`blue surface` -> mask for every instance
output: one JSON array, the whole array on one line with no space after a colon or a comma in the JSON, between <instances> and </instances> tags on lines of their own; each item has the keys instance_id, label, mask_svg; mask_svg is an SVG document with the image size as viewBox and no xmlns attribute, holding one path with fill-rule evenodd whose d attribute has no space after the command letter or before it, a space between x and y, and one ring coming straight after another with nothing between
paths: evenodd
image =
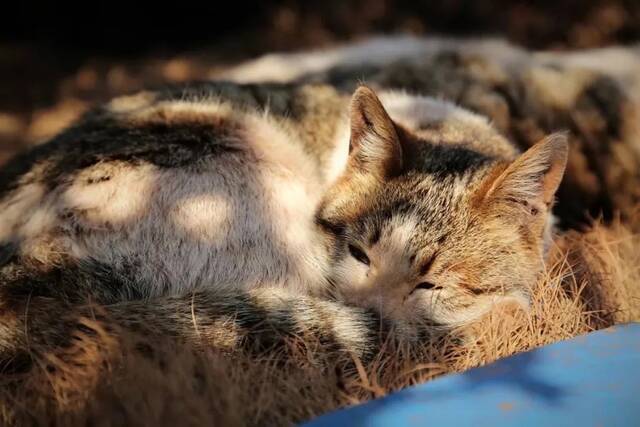
<instances>
[{"instance_id":1,"label":"blue surface","mask_svg":"<svg viewBox=\"0 0 640 427\"><path fill-rule=\"evenodd\" d=\"M640 426L640 323L617 326L500 360L490 365L463 373L443 377L419 386L412 387L371 402L325 415L304 425L309 427L342 426L540 426Z\"/></svg>"}]
</instances>

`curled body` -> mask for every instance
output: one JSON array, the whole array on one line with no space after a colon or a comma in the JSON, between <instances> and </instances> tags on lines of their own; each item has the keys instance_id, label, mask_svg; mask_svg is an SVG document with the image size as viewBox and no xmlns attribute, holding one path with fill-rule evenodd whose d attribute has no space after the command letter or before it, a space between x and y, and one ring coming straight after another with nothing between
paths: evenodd
<instances>
[{"instance_id":1,"label":"curled body","mask_svg":"<svg viewBox=\"0 0 640 427\"><path fill-rule=\"evenodd\" d=\"M3 243L5 277L18 264L23 270L58 278L66 268L87 279L83 288L69 280L62 285L39 279L29 292L75 293L74 286L103 303L178 295L201 290L245 292L268 284L302 296L329 298L376 311L392 321L451 327L473 320L501 301L514 301L526 307L529 289L544 267L544 253L550 237L552 202L566 164L567 142L560 134L546 139L522 154L485 119L444 101L398 92L360 88L352 95L327 85L244 85L205 83L175 90L142 93L118 99L88 114L77 124L14 163L0 178L0 239Z\"/></svg>"}]
</instances>

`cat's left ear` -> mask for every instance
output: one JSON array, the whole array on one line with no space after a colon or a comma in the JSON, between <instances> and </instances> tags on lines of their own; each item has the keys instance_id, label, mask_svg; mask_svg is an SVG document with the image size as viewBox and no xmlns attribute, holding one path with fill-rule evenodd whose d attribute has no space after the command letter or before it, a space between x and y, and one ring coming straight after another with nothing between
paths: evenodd
<instances>
[{"instance_id":1,"label":"cat's left ear","mask_svg":"<svg viewBox=\"0 0 640 427\"><path fill-rule=\"evenodd\" d=\"M502 172L492 183L483 199L493 205L514 205L524 207L527 212L534 213L538 211L548 209L551 205L564 173L568 156L568 144L566 135L561 133L552 135L534 145L519 157Z\"/></svg>"},{"instance_id":2,"label":"cat's left ear","mask_svg":"<svg viewBox=\"0 0 640 427\"><path fill-rule=\"evenodd\" d=\"M372 174L381 179L387 178L399 174L402 168L402 150L395 126L385 109L373 90L366 86L360 86L353 95L350 106L350 118L351 132L349 152L348 168L357 169L359 173Z\"/></svg>"}]
</instances>

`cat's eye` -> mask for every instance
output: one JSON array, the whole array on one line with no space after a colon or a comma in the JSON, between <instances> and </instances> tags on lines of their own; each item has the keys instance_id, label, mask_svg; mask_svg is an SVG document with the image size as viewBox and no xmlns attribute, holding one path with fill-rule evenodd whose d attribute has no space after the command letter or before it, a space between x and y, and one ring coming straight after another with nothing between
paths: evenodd
<instances>
[{"instance_id":1,"label":"cat's eye","mask_svg":"<svg viewBox=\"0 0 640 427\"><path fill-rule=\"evenodd\" d=\"M370 261L367 255L362 250L355 246L349 243L348 248L350 253L355 259L364 264L368 266L370 265Z\"/></svg>"},{"instance_id":2,"label":"cat's eye","mask_svg":"<svg viewBox=\"0 0 640 427\"><path fill-rule=\"evenodd\" d=\"M440 289L442 288L430 282L425 281L418 284L414 289L414 291L422 289L423 290L435 290Z\"/></svg>"}]
</instances>

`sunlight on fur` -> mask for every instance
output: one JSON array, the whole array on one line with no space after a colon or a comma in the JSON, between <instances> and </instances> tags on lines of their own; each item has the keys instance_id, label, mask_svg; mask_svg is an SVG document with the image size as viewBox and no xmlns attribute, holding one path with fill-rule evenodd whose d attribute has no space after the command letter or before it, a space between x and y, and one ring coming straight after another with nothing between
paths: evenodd
<instances>
[{"instance_id":1,"label":"sunlight on fur","mask_svg":"<svg viewBox=\"0 0 640 427\"><path fill-rule=\"evenodd\" d=\"M100 308L96 307L91 317L76 319L71 340L63 347L54 347L42 342L31 342L24 360L13 360L1 369L8 372L0 385L0 423L4 425L22 425L26 423L91 424L100 420L129 425L212 425L282 425L300 421L343 406L359 403L447 373L463 371L521 351L579 335L617 323L640 320L640 254L637 250L640 238L634 227L615 221L609 226L596 223L583 233L569 232L559 237L552 249L548 271L533 291L532 305L529 313L512 306L500 306L479 322L440 341L423 343L417 348L401 343L388 342L372 360L362 361L345 354L333 354L320 342L304 338L291 341L282 352L226 355L215 349L177 345L171 339L152 337L124 329L109 321Z\"/></svg>"}]
</instances>

